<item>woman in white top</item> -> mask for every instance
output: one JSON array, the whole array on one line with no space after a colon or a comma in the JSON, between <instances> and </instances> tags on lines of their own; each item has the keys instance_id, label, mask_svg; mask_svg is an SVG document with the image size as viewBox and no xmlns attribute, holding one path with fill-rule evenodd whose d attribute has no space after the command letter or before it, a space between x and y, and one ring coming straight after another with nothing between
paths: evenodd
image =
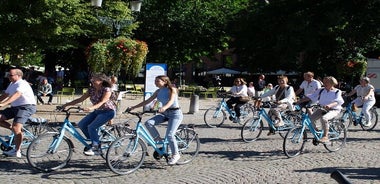
<instances>
[{"instance_id":1,"label":"woman in white top","mask_svg":"<svg viewBox=\"0 0 380 184\"><path fill-rule=\"evenodd\" d=\"M362 111L366 119L366 122L364 122L365 127L366 126L370 126L371 124L371 120L370 122L371 116L369 110L375 105L376 101L374 93L374 86L370 84L370 80L368 77L364 77L360 79L360 84L355 87L351 92L347 94L347 96L351 96L356 93L357 97L354 101L354 106L358 107L359 106L363 106Z\"/></svg>"},{"instance_id":2,"label":"woman in white top","mask_svg":"<svg viewBox=\"0 0 380 184\"><path fill-rule=\"evenodd\" d=\"M234 104L235 105L234 108L237 118L238 116L237 120L238 120L241 114L240 113L240 107L246 103L247 102L240 101L240 97L244 96L248 96L247 92L248 88L246 85L247 84L245 80L242 78L237 78L234 80L234 84L232 87L229 92L233 95L231 97L230 99L226 101L227 105L231 110Z\"/></svg>"},{"instance_id":3,"label":"woman in white top","mask_svg":"<svg viewBox=\"0 0 380 184\"><path fill-rule=\"evenodd\" d=\"M275 96L275 101L279 105L275 108L270 109L270 115L275 124L273 125L276 127L283 126L284 124L281 117L280 112L283 111L288 108L292 110L293 109L293 105L292 105L295 100L295 94L294 90L292 86L288 85L288 80L287 76L278 76L277 79L278 85L275 86L275 87L261 95L260 98L265 99L263 98ZM272 133L274 132L269 132Z\"/></svg>"},{"instance_id":4,"label":"woman in white top","mask_svg":"<svg viewBox=\"0 0 380 184\"><path fill-rule=\"evenodd\" d=\"M253 97L254 97L255 93L254 83L252 82L250 82L248 87L247 94L248 92L248 96Z\"/></svg>"}]
</instances>

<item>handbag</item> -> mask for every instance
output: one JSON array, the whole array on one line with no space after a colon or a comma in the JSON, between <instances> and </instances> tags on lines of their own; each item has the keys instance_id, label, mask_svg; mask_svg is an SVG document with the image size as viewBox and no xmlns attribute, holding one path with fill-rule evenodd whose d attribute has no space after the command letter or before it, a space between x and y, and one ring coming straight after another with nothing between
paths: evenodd
<instances>
[{"instance_id":1,"label":"handbag","mask_svg":"<svg viewBox=\"0 0 380 184\"><path fill-rule=\"evenodd\" d=\"M242 102L247 102L251 100L252 99L248 96L241 96L240 98L239 96L239 101Z\"/></svg>"}]
</instances>

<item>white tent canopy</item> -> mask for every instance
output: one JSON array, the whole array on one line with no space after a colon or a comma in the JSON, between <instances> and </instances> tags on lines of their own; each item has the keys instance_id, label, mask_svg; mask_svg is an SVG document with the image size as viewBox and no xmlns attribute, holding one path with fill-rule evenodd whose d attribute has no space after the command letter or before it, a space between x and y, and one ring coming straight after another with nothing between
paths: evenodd
<instances>
[{"instance_id":1,"label":"white tent canopy","mask_svg":"<svg viewBox=\"0 0 380 184\"><path fill-rule=\"evenodd\" d=\"M226 68L218 68L220 69L210 70L212 71L207 71L207 74L213 74L217 75L226 74L240 74L241 72L239 71Z\"/></svg>"}]
</instances>

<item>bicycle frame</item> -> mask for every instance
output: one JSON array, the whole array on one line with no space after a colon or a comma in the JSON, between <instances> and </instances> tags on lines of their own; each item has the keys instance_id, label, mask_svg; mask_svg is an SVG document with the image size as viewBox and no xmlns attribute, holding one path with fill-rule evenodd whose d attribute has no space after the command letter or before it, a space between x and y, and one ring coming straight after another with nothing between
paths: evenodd
<instances>
[{"instance_id":1,"label":"bicycle frame","mask_svg":"<svg viewBox=\"0 0 380 184\"><path fill-rule=\"evenodd\" d=\"M12 143L14 139L14 134L13 132L9 135L0 135L0 140L1 146L2 144L5 148L12 147L12 149L15 145L12 144ZM22 136L27 137L29 137L33 139L36 137L29 131L23 127L22 130L24 135ZM24 141L22 141L21 146L23 146Z\"/></svg>"},{"instance_id":2,"label":"bicycle frame","mask_svg":"<svg viewBox=\"0 0 380 184\"><path fill-rule=\"evenodd\" d=\"M313 128L313 124L308 113L307 112L303 112L302 115L301 130L301 134L303 134L303 131L304 133L306 126L312 134L314 138L316 138L318 140L322 137L323 133L323 130L319 131L316 131L314 127ZM300 138L302 138L301 136Z\"/></svg>"},{"instance_id":3,"label":"bicycle frame","mask_svg":"<svg viewBox=\"0 0 380 184\"><path fill-rule=\"evenodd\" d=\"M138 141L140 137L145 141L148 145L153 147L155 151L161 155L167 154L166 153L168 143L167 138L167 137L162 141L158 141L157 143L154 139L142 124L140 120L139 120L136 126L135 132L136 134L136 141ZM162 145L164 147L160 148L158 147L158 145ZM137 145L136 143L135 145Z\"/></svg>"},{"instance_id":4,"label":"bicycle frame","mask_svg":"<svg viewBox=\"0 0 380 184\"><path fill-rule=\"evenodd\" d=\"M226 100L225 102L225 98L222 98L222 99L219 104L218 107L219 107L219 111L214 112L217 113L221 112L220 111L220 110L224 109L229 113L227 114L231 115L234 119L236 115L236 113L230 109L227 105Z\"/></svg>"}]
</instances>

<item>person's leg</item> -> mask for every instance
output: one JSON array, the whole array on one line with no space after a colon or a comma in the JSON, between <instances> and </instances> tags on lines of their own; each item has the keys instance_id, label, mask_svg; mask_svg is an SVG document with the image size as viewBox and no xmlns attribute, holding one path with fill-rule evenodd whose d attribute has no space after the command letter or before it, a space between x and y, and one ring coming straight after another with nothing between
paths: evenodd
<instances>
[{"instance_id":1,"label":"person's leg","mask_svg":"<svg viewBox=\"0 0 380 184\"><path fill-rule=\"evenodd\" d=\"M317 129L315 121L321 118L323 114L322 115L323 111L319 109L315 110L310 116L311 122L312 120L312 124L315 130L316 129Z\"/></svg>"},{"instance_id":2,"label":"person's leg","mask_svg":"<svg viewBox=\"0 0 380 184\"><path fill-rule=\"evenodd\" d=\"M14 138L15 144L15 150L18 152L22 151L21 150L21 145L23 138L22 130L23 124L18 122L14 122L12 125L12 131L13 131L15 135L15 140Z\"/></svg>"},{"instance_id":3,"label":"person's leg","mask_svg":"<svg viewBox=\"0 0 380 184\"><path fill-rule=\"evenodd\" d=\"M97 114L96 115L96 111L94 111L90 113L78 122L78 126L87 139L91 138L90 137L89 133L88 132L88 127L91 122L95 119Z\"/></svg>"},{"instance_id":4,"label":"person's leg","mask_svg":"<svg viewBox=\"0 0 380 184\"><path fill-rule=\"evenodd\" d=\"M177 142L175 136L177 130L183 119L183 116L182 111L178 110L173 110L175 111L169 111L167 114L169 119L168 122L168 126L166 132L166 137L168 138L169 144L171 150L173 155L178 154L178 147Z\"/></svg>"},{"instance_id":5,"label":"person's leg","mask_svg":"<svg viewBox=\"0 0 380 184\"><path fill-rule=\"evenodd\" d=\"M43 95L40 93L38 93L37 96L38 101L43 104L44 103L41 97Z\"/></svg>"},{"instance_id":6,"label":"person's leg","mask_svg":"<svg viewBox=\"0 0 380 184\"><path fill-rule=\"evenodd\" d=\"M9 130L13 129L12 128L12 124L6 121L7 120L13 118L14 118L15 114L13 110L11 108L7 108L1 111L0 112L0 126Z\"/></svg>"},{"instance_id":7,"label":"person's leg","mask_svg":"<svg viewBox=\"0 0 380 184\"><path fill-rule=\"evenodd\" d=\"M50 96L49 97L48 103L52 103L53 95L53 93L50 93L46 96Z\"/></svg>"},{"instance_id":8,"label":"person's leg","mask_svg":"<svg viewBox=\"0 0 380 184\"><path fill-rule=\"evenodd\" d=\"M371 122L371 118L372 118L371 116L370 109L374 106L376 101L375 100L372 100L364 102L362 109L362 113L363 113L367 121L368 122L364 122L365 124L363 125L369 126Z\"/></svg>"},{"instance_id":9,"label":"person's leg","mask_svg":"<svg viewBox=\"0 0 380 184\"><path fill-rule=\"evenodd\" d=\"M14 132L15 136L15 148L16 152L19 152L21 157L21 145L23 138L22 130L23 124L27 122L28 118L32 116L36 111L36 106L34 105L23 105L25 106L13 107L14 110L17 110L17 113L12 124L12 131Z\"/></svg>"},{"instance_id":10,"label":"person's leg","mask_svg":"<svg viewBox=\"0 0 380 184\"><path fill-rule=\"evenodd\" d=\"M98 145L99 143L99 136L98 131L99 127L100 127L105 124L115 116L115 111L111 110L96 110L97 112L96 118L88 125L88 130L89 136L91 140L93 145Z\"/></svg>"},{"instance_id":11,"label":"person's leg","mask_svg":"<svg viewBox=\"0 0 380 184\"><path fill-rule=\"evenodd\" d=\"M165 116L163 114L159 114L157 115L156 115L150 119L145 122L145 126L153 138L153 139L157 141L158 139L162 139L160 137L160 135L158 131L155 127L155 125L157 125L165 121Z\"/></svg>"},{"instance_id":12,"label":"person's leg","mask_svg":"<svg viewBox=\"0 0 380 184\"><path fill-rule=\"evenodd\" d=\"M242 115L241 114L240 110L241 106L242 106L246 103L244 102L240 102L236 103L236 104L234 108L236 115L238 118Z\"/></svg>"},{"instance_id":13,"label":"person's leg","mask_svg":"<svg viewBox=\"0 0 380 184\"><path fill-rule=\"evenodd\" d=\"M329 132L329 120L333 119L335 117L339 114L340 111L338 110L330 110L330 111L323 115L321 119L322 127L324 132L322 138L321 137L320 142L328 142L329 140L328 136Z\"/></svg>"}]
</instances>

